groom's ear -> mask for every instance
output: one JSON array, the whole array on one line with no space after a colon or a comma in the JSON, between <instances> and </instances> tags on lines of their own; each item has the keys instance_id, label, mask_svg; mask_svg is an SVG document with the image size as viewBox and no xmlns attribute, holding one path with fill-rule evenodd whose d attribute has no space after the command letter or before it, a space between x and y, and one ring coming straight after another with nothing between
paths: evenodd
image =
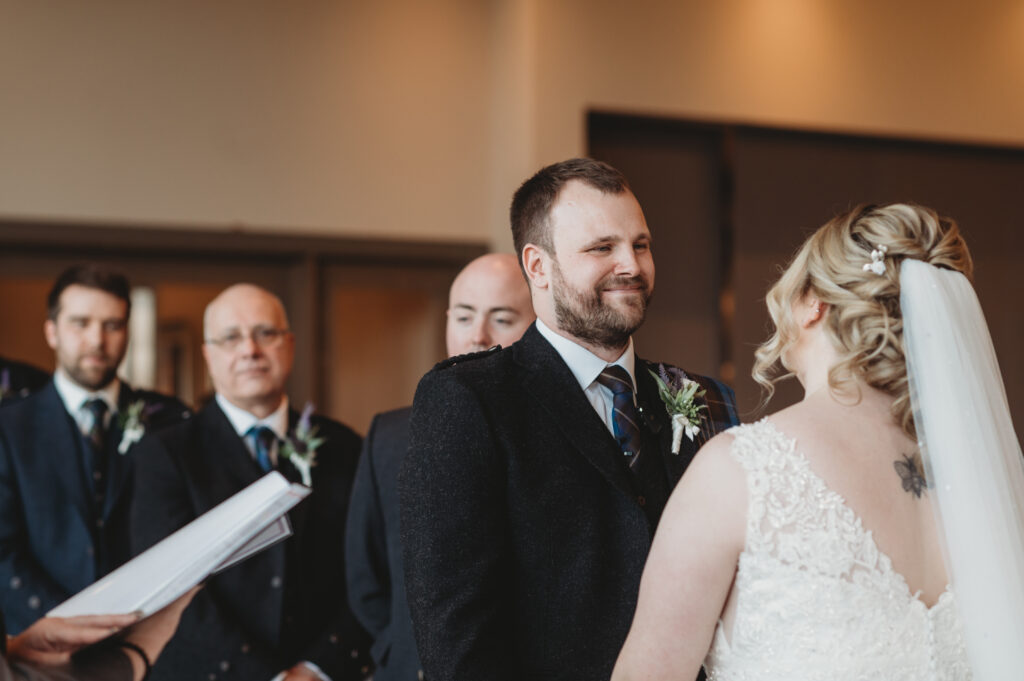
<instances>
[{"instance_id":1,"label":"groom's ear","mask_svg":"<svg viewBox=\"0 0 1024 681\"><path fill-rule=\"evenodd\" d=\"M550 256L541 248L531 243L525 245L522 252L522 259L523 267L532 289L545 290L550 286L551 263Z\"/></svg>"}]
</instances>

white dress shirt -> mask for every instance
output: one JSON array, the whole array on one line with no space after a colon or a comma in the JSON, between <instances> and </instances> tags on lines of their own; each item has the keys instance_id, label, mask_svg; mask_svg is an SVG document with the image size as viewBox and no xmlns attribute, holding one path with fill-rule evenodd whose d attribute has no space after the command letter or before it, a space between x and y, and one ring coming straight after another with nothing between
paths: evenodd
<instances>
[{"instance_id":1,"label":"white dress shirt","mask_svg":"<svg viewBox=\"0 0 1024 681\"><path fill-rule=\"evenodd\" d=\"M634 385L634 403L636 394L635 358L633 342L631 337L626 349L618 359L610 363L598 357L582 346L550 329L541 319L537 317L536 324L537 330L552 345L568 366L587 398L610 432L614 434L612 417L613 413L613 392L596 380L602 371L610 364L621 366L629 375Z\"/></svg>"},{"instance_id":2,"label":"white dress shirt","mask_svg":"<svg viewBox=\"0 0 1024 681\"><path fill-rule=\"evenodd\" d=\"M268 428L275 434L276 438L270 450L269 455L272 464L276 467L277 463L278 442L286 438L288 430L288 415L289 403L286 395L277 409L262 420L247 411L233 404L217 392L215 398L218 405L243 441L250 450L250 454L255 457L255 453L252 449L251 438L246 438L246 433L254 426L263 426Z\"/></svg>"},{"instance_id":3,"label":"white dress shirt","mask_svg":"<svg viewBox=\"0 0 1024 681\"><path fill-rule=\"evenodd\" d=\"M54 385L68 413L73 417L81 432L86 433L92 425L93 417L90 411L84 408L85 403L93 399L102 399L107 405L104 427L109 427L111 420L118 412L118 399L121 385L119 379L115 377L107 386L97 391L90 391L74 382L62 369L58 368L54 375Z\"/></svg>"}]
</instances>

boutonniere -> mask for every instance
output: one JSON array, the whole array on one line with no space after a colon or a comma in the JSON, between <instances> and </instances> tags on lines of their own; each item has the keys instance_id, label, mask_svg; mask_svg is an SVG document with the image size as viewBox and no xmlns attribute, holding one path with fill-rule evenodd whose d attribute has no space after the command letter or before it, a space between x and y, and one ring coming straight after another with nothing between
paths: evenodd
<instances>
[{"instance_id":1,"label":"boutonniere","mask_svg":"<svg viewBox=\"0 0 1024 681\"><path fill-rule=\"evenodd\" d=\"M125 410L118 415L119 423L122 434L117 450L120 455L126 454L130 447L139 441L145 435L147 417L160 407L159 403L147 408L145 401L140 399L129 404Z\"/></svg>"},{"instance_id":2,"label":"boutonniere","mask_svg":"<svg viewBox=\"0 0 1024 681\"><path fill-rule=\"evenodd\" d=\"M700 424L703 419L701 411L707 409L707 405L697 401L707 393L697 382L688 378L683 370L673 367L666 368L663 364L659 364L659 372L649 371L657 383L659 394L671 419L673 433L672 454L679 454L683 433L692 441L700 431Z\"/></svg>"},{"instance_id":3,"label":"boutonniere","mask_svg":"<svg viewBox=\"0 0 1024 681\"><path fill-rule=\"evenodd\" d=\"M300 474L303 484L312 488L311 473L311 467L316 465L316 451L325 440L317 437L317 428L311 424L311 418L313 411L313 403L307 403L294 430L285 439L281 447L280 453L291 461Z\"/></svg>"}]
</instances>

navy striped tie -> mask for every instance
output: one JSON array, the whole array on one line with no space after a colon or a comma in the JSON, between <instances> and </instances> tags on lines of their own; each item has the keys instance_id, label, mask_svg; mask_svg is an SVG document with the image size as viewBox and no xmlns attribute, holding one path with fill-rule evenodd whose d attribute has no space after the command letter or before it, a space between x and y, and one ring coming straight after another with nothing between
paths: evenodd
<instances>
[{"instance_id":1,"label":"navy striped tie","mask_svg":"<svg viewBox=\"0 0 1024 681\"><path fill-rule=\"evenodd\" d=\"M613 411L612 418L614 435L622 450L629 458L629 465L632 469L638 460L642 444L642 439L639 423L639 418L634 402L633 383L627 371L619 365L608 365L597 378L598 382L611 390L613 394Z\"/></svg>"}]
</instances>

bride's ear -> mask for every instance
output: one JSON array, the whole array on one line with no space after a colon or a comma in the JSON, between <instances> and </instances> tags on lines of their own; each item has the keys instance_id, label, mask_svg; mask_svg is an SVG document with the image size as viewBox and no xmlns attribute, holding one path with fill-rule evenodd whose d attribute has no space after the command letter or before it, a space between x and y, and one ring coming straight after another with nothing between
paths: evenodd
<instances>
[{"instance_id":1,"label":"bride's ear","mask_svg":"<svg viewBox=\"0 0 1024 681\"><path fill-rule=\"evenodd\" d=\"M817 296L812 293L807 293L801 301L801 314L800 323L802 328L809 328L823 319L828 311L828 304L821 301Z\"/></svg>"}]
</instances>

